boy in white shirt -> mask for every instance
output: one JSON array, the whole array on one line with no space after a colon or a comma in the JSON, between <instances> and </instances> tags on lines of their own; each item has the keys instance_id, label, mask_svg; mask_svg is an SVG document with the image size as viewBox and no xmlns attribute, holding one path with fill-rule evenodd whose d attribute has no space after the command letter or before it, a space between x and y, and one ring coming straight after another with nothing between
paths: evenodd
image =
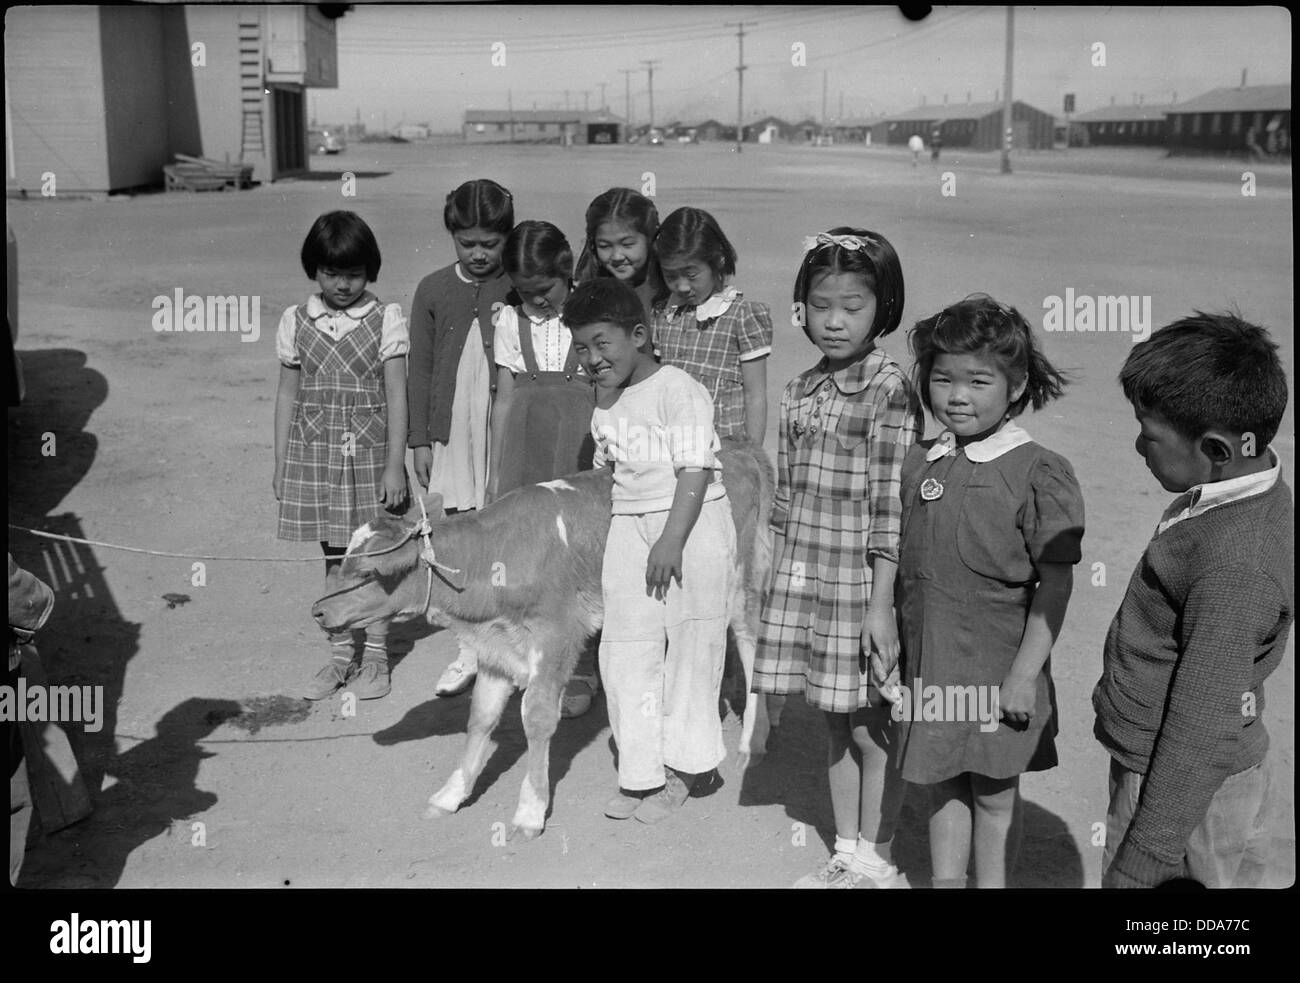
<instances>
[{"instance_id":1,"label":"boy in white shirt","mask_svg":"<svg viewBox=\"0 0 1300 983\"><path fill-rule=\"evenodd\" d=\"M716 454L720 446L713 428L714 409L707 390L682 369L656 363L650 348L646 314L634 290L615 278L599 278L578 286L565 302L563 315L580 361L597 386L597 404L591 424L596 443L594 467L613 466L612 516L603 565L604 625L598 661L607 692L610 723L618 748L619 792L605 807L607 817L654 823L668 817L685 801L697 776L715 769L725 756L718 705L726 648L726 604L735 567L736 534Z\"/></svg>"}]
</instances>

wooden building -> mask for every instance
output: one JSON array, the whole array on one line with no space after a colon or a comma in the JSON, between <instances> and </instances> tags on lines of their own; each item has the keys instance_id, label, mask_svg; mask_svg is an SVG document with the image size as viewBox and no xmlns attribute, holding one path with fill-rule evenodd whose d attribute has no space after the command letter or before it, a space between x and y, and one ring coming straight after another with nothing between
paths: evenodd
<instances>
[{"instance_id":1,"label":"wooden building","mask_svg":"<svg viewBox=\"0 0 1300 983\"><path fill-rule=\"evenodd\" d=\"M1251 155L1247 137L1253 135L1256 147L1264 154L1290 156L1290 85L1270 85L1216 89L1169 108L1167 145L1171 154L1226 153Z\"/></svg>"},{"instance_id":2,"label":"wooden building","mask_svg":"<svg viewBox=\"0 0 1300 983\"><path fill-rule=\"evenodd\" d=\"M977 150L999 150L1002 144L1002 102L981 102L960 104L923 105L907 112L889 116L872 126L872 144L906 145L913 134L920 135L929 147L934 131L939 130L943 148L959 148ZM1017 149L1052 149L1054 137L1054 117L1019 100L1013 102L1013 147Z\"/></svg>"},{"instance_id":3,"label":"wooden building","mask_svg":"<svg viewBox=\"0 0 1300 983\"><path fill-rule=\"evenodd\" d=\"M253 165L253 180L268 181L308 169L306 89L338 87L335 20L315 5L204 5L25 6L6 11L6 74L7 189L39 194L47 172L55 176L56 193L118 191L163 183L163 169L179 153Z\"/></svg>"},{"instance_id":4,"label":"wooden building","mask_svg":"<svg viewBox=\"0 0 1300 983\"><path fill-rule=\"evenodd\" d=\"M796 128L789 123L775 116L767 116L750 124L745 124L743 128L743 140L747 142L768 143L789 141L794 138Z\"/></svg>"},{"instance_id":5,"label":"wooden building","mask_svg":"<svg viewBox=\"0 0 1300 983\"><path fill-rule=\"evenodd\" d=\"M1072 132L1078 136L1078 143L1072 141L1072 145L1091 146L1165 146L1167 141L1166 115L1173 107L1169 104L1139 104L1123 106L1113 104L1073 116L1070 120Z\"/></svg>"},{"instance_id":6,"label":"wooden building","mask_svg":"<svg viewBox=\"0 0 1300 983\"><path fill-rule=\"evenodd\" d=\"M468 109L465 114L462 132L466 143L504 143L619 144L625 139L625 120L604 111L558 110L486 110Z\"/></svg>"}]
</instances>

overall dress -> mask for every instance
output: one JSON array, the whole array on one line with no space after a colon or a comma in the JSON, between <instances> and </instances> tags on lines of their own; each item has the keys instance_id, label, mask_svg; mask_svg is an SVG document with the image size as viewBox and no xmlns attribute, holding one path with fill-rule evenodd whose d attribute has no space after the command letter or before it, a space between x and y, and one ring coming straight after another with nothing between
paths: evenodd
<instances>
[{"instance_id":1,"label":"overall dress","mask_svg":"<svg viewBox=\"0 0 1300 983\"><path fill-rule=\"evenodd\" d=\"M902 681L910 689L911 713L901 723L898 762L905 780L929 785L969 772L1000 780L1055 766L1058 717L1049 658L1036 678L1035 713L1023 731L999 719L994 726L976 715L990 707L989 719L998 718L990 687L1000 687L1017 656L1038 579L1037 562L1078 563L1083 526L1082 498L1067 461L1031 441L987 461L973 461L961 452L926 462L924 444L913 448L904 466L902 480L903 525L896 595L901 619ZM943 719L935 719L936 701L923 710L930 687L942 687ZM942 486L940 496L926 501L921 490L927 477ZM978 689L966 691L964 687L983 687L987 698L980 704Z\"/></svg>"},{"instance_id":2,"label":"overall dress","mask_svg":"<svg viewBox=\"0 0 1300 983\"><path fill-rule=\"evenodd\" d=\"M326 542L333 547L346 547L354 530L380 513L379 492L387 457L387 403L380 349L385 306L377 303L356 327L337 341L313 327L300 307L294 345L301 361L301 380L294 407L285 462L285 476L279 514L278 539Z\"/></svg>"},{"instance_id":3,"label":"overall dress","mask_svg":"<svg viewBox=\"0 0 1300 983\"><path fill-rule=\"evenodd\" d=\"M591 468L595 442L591 432L592 415L595 407L595 388L589 377L580 370L576 354L570 343L563 371L540 371L528 317L519 313L519 340L526 371L516 374L514 394L504 432L497 491L498 496L523 485L546 481Z\"/></svg>"}]
</instances>

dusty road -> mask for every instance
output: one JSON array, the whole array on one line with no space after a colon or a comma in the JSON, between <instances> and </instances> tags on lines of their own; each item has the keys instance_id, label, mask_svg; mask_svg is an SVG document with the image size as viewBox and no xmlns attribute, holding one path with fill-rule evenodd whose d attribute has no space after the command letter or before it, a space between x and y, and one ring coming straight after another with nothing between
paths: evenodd
<instances>
[{"instance_id":1,"label":"dusty road","mask_svg":"<svg viewBox=\"0 0 1300 983\"><path fill-rule=\"evenodd\" d=\"M1258 195L1243 198L1239 162L1163 162L1150 155L1078 151L1063 159L1026 155L1011 178L998 176L995 156L946 153L940 167L912 168L906 154L858 148L750 147L738 158L724 145L652 148L520 149L354 144L345 155L317 161L315 177L224 195L147 195L128 200L8 202L21 253L21 338L30 398L9 416L9 522L164 551L308 558L316 548L276 542L271 477L276 362L272 337L280 312L309 293L296 258L306 228L322 210L355 208L375 229L385 260L375 292L408 308L416 281L453 257L439 217L444 194L468 177L493 176L515 191L517 217L552 219L579 245L584 205L606 187L654 182L661 215L684 203L711 209L740 251L738 284L775 309L778 332L769 372L769 451L782 382L814 361L817 353L784 317L804 235L849 222L884 232L900 250L907 281L905 325L972 291L986 291L1040 319L1044 298L1065 293L1150 296L1155 327L1191 311L1232 305L1269 328L1294 366L1291 171L1258 165ZM101 731L77 735L96 798L96 813L80 826L32 843L21 883L30 887L371 886L785 886L822 863L832 831L821 720L795 701L771 755L742 775L729 758L722 787L658 828L608 821L599 812L615 781L603 700L583 719L563 722L552 749L554 804L546 834L531 844L503 842L524 770L517 700L512 702L487 771L466 808L437 823L420 819L424 804L459 758L469 698L435 699L432 685L455 651L446 633L425 634L393 669L393 694L342 718L337 701L309 705L286 699L321 661L322 641L307 612L324 579L318 564L211 562L199 587L190 562L94 548L56 546L11 532L11 550L60 594L41 649L58 681L104 685L109 703ZM1053 662L1061 710L1060 767L1024 778L1025 840L1014 884L1096 887L1102 851L1093 832L1106 814L1106 757L1091 735L1090 691L1100 672L1102 638L1132 569L1167 499L1131 449L1136 426L1114 378L1133 340L1129 333L1047 335L1048 356L1078 378L1065 399L1021 421L1038 440L1071 460L1084 489L1089 521L1073 599ZM1280 809L1272 824L1275 884L1291 883L1294 871L1294 643L1266 691ZM152 300L175 293L257 296L261 336L154 332ZM910 795L896 856L916 885L928 882L929 864L919 793ZM1274 444L1294 489L1294 409ZM886 347L909 365L902 331ZM344 172L356 175L356 197L341 195ZM940 193L944 171L953 173L956 195ZM740 724L730 716L725 729L733 750Z\"/></svg>"}]
</instances>

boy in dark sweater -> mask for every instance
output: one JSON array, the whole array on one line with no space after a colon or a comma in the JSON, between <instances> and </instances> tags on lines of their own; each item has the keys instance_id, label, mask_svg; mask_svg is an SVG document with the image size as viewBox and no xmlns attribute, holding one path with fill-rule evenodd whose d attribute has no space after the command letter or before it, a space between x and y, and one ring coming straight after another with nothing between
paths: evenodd
<instances>
[{"instance_id":1,"label":"boy in dark sweater","mask_svg":"<svg viewBox=\"0 0 1300 983\"><path fill-rule=\"evenodd\" d=\"M1293 502L1269 443L1277 432L1287 401L1286 379L1274 345L1265 331L1234 316L1197 314L1161 329L1132 349L1119 378L1141 428L1135 448L1165 490L1179 495L1167 509L1135 571L1106 638L1103 674L1094 691L1095 735L1112 756L1102 887L1153 887L1173 878L1190 877L1210 887L1257 886L1264 871L1262 839L1269 783L1263 683L1282 658L1293 617Z\"/></svg>"}]
</instances>

